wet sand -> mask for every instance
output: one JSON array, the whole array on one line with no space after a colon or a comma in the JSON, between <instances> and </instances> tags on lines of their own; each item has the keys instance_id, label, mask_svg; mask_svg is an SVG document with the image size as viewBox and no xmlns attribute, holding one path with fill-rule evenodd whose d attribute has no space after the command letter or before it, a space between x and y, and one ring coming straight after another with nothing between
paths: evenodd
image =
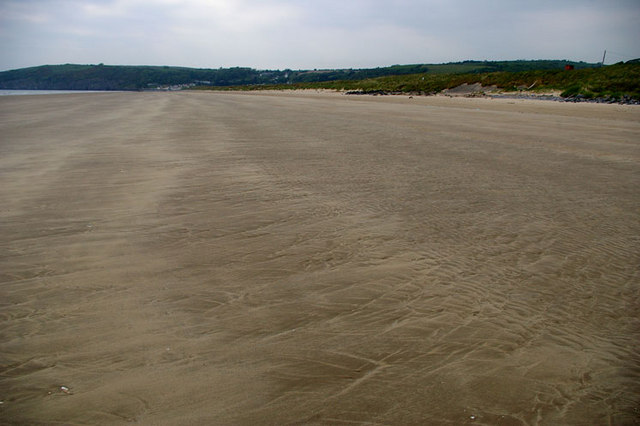
<instances>
[{"instance_id":1,"label":"wet sand","mask_svg":"<svg viewBox=\"0 0 640 426\"><path fill-rule=\"evenodd\" d=\"M152 425L337 424L484 424L488 425L633 424L640 420L640 219L640 107L509 100L348 96L324 93L107 93L0 98L0 245L1 333L0 422L11 424L119 424L130 422Z\"/></svg>"}]
</instances>

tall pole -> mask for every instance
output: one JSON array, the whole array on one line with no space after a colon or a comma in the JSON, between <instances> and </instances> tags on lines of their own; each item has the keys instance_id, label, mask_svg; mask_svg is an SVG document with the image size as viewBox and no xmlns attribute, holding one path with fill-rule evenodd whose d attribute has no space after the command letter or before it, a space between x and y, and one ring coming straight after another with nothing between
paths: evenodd
<instances>
[{"instance_id":1,"label":"tall pole","mask_svg":"<svg viewBox=\"0 0 640 426\"><path fill-rule=\"evenodd\" d=\"M604 64L604 63L606 55L606 50L605 48L604 52L601 65L602 67Z\"/></svg>"}]
</instances>

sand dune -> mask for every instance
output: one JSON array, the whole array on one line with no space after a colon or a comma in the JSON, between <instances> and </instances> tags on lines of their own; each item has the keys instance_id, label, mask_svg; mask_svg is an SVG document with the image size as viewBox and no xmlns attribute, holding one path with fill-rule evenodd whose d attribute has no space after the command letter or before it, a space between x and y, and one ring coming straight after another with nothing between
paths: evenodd
<instances>
[{"instance_id":1,"label":"sand dune","mask_svg":"<svg viewBox=\"0 0 640 426\"><path fill-rule=\"evenodd\" d=\"M357 97L323 93L109 93L0 98L0 236L1 339L0 421L9 424L119 424L132 421L150 425L319 424L488 424L493 425L632 424L640 419L640 330L639 305L640 109L628 106L449 98Z\"/></svg>"}]
</instances>

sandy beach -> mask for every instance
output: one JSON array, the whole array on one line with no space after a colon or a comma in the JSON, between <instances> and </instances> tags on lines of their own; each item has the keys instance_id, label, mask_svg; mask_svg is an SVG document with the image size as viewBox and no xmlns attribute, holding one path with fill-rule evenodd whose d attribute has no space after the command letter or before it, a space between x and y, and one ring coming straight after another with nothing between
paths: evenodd
<instances>
[{"instance_id":1,"label":"sandy beach","mask_svg":"<svg viewBox=\"0 0 640 426\"><path fill-rule=\"evenodd\" d=\"M379 97L307 92L274 93L179 92L74 94L0 97L0 424L71 425L140 423L146 425L460 425L627 425L640 423L640 107L513 100L391 96Z\"/></svg>"}]
</instances>

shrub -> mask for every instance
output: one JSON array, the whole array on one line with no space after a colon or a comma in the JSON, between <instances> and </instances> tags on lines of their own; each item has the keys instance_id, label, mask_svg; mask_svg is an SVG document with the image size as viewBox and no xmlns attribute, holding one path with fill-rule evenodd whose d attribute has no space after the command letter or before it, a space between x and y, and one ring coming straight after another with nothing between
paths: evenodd
<instances>
[{"instance_id":1,"label":"shrub","mask_svg":"<svg viewBox=\"0 0 640 426\"><path fill-rule=\"evenodd\" d=\"M581 90L581 86L579 83L575 83L566 88L561 94L562 97L571 97L580 94Z\"/></svg>"}]
</instances>

